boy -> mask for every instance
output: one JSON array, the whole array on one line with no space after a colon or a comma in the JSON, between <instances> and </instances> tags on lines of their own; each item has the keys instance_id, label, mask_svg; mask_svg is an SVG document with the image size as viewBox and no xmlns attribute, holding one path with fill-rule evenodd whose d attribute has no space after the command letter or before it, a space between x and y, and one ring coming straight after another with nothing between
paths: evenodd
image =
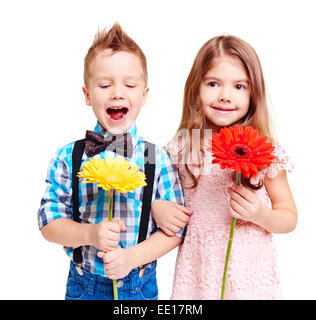
<instances>
[{"instance_id":1,"label":"boy","mask_svg":"<svg viewBox=\"0 0 316 320\"><path fill-rule=\"evenodd\" d=\"M45 239L63 245L71 260L70 269L67 284L66 299L113 299L112 279L120 279L117 283L119 299L158 299L156 275L156 259L177 246L184 237L184 227L187 222L189 210L178 204L183 204L183 196L177 172L166 153L159 147L154 148L155 166L152 175L152 196L143 196L147 187L136 189L134 193L114 193L114 221L108 222L108 198L104 190L93 184L75 183L76 171L72 171L74 167L74 143L70 143L59 150L50 163L47 180L47 188L38 213L39 227ZM122 154L132 165L138 165L142 170L145 166L144 154L146 143L137 133L135 121L142 107L145 103L148 92L146 58L137 44L122 31L119 25L115 24L110 31L98 33L85 58L83 90L87 106L91 106L98 121L94 131L87 132L84 149L79 167L92 156L104 159L107 155ZM141 223L143 203L149 197L149 208L153 201L151 210L173 210L180 220L175 227L178 232L176 236L169 236L159 230L150 215L147 223ZM74 191L75 184L79 190ZM139 240L141 232L143 241ZM168 202L154 199L169 200ZM79 198L75 200L77 193Z\"/></svg>"}]
</instances>

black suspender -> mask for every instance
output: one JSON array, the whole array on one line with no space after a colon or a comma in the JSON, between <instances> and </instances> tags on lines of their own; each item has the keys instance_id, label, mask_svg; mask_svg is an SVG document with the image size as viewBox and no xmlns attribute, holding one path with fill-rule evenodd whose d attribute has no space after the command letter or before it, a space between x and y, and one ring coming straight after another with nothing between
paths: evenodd
<instances>
[{"instance_id":1,"label":"black suspender","mask_svg":"<svg viewBox=\"0 0 316 320\"><path fill-rule=\"evenodd\" d=\"M146 141L145 144L144 160L146 180L147 184L143 191L142 208L139 231L138 242L139 243L145 240L147 236L149 218L150 214L152 198L153 187L155 175L155 145ZM80 218L79 207L79 180L77 174L80 169L81 161L85 146L85 139L82 139L75 142L72 154L72 189L73 211L73 220L77 222L81 222ZM77 264L82 264L81 246L73 249L73 261Z\"/></svg>"},{"instance_id":2,"label":"black suspender","mask_svg":"<svg viewBox=\"0 0 316 320\"><path fill-rule=\"evenodd\" d=\"M147 186L144 187L143 191L142 208L140 224L139 230L138 243L139 243L145 240L147 236L148 225L151 208L152 198L153 187L155 174L155 145L148 142L146 142L145 150L144 155L145 173Z\"/></svg>"},{"instance_id":3,"label":"black suspender","mask_svg":"<svg viewBox=\"0 0 316 320\"><path fill-rule=\"evenodd\" d=\"M77 176L78 171L79 173L82 158L85 146L85 139L83 139L75 142L75 143L72 154L72 190L73 212L73 220L77 222L81 222L80 218L79 207L79 179ZM73 260L75 264L81 264L82 260L81 247L78 247L73 249Z\"/></svg>"}]
</instances>

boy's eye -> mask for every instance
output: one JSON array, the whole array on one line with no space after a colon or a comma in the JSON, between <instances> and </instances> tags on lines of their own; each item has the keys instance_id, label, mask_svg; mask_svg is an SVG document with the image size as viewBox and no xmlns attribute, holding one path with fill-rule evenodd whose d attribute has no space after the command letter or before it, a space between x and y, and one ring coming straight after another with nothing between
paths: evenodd
<instances>
[{"instance_id":1,"label":"boy's eye","mask_svg":"<svg viewBox=\"0 0 316 320\"><path fill-rule=\"evenodd\" d=\"M216 82L212 81L210 83L209 81L207 85L211 87L217 87L218 85Z\"/></svg>"},{"instance_id":2,"label":"boy's eye","mask_svg":"<svg viewBox=\"0 0 316 320\"><path fill-rule=\"evenodd\" d=\"M126 83L126 87L131 88L135 88L136 86L137 85L127 84Z\"/></svg>"},{"instance_id":3,"label":"boy's eye","mask_svg":"<svg viewBox=\"0 0 316 320\"><path fill-rule=\"evenodd\" d=\"M110 87L110 85L100 85L99 87L103 89Z\"/></svg>"}]
</instances>

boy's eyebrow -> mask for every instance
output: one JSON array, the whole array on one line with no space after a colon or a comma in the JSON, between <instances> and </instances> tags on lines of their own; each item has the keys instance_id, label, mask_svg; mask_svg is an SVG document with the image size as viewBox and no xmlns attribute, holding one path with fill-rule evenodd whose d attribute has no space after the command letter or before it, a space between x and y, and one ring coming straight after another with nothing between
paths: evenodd
<instances>
[{"instance_id":1,"label":"boy's eyebrow","mask_svg":"<svg viewBox=\"0 0 316 320\"><path fill-rule=\"evenodd\" d=\"M206 77L205 76L204 81L214 80L219 82L223 80L222 79L212 76L208 77ZM237 79L239 80L235 80L234 83L244 83L249 84L249 80L247 79Z\"/></svg>"},{"instance_id":2,"label":"boy's eyebrow","mask_svg":"<svg viewBox=\"0 0 316 320\"><path fill-rule=\"evenodd\" d=\"M104 76L96 78L96 80L110 80L111 78L111 76ZM135 79L137 79L137 76L128 76L124 77L124 80Z\"/></svg>"}]
</instances>

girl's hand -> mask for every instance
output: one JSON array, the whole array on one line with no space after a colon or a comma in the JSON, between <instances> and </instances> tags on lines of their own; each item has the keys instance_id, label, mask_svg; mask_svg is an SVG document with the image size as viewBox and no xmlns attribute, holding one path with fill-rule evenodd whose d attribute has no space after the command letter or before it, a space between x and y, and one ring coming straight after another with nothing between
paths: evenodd
<instances>
[{"instance_id":1,"label":"girl's hand","mask_svg":"<svg viewBox=\"0 0 316 320\"><path fill-rule=\"evenodd\" d=\"M129 274L133 267L128 263L132 260L128 257L128 252L125 248L118 247L114 250L106 253L102 252L98 252L97 255L98 257L103 259L105 271L110 279L114 280L123 278Z\"/></svg>"},{"instance_id":2,"label":"girl's hand","mask_svg":"<svg viewBox=\"0 0 316 320\"><path fill-rule=\"evenodd\" d=\"M247 221L253 222L254 223L260 225L264 218L265 210L267 209L256 196L255 192L241 185L239 186L235 186L230 189L230 197L231 195L229 212L233 217Z\"/></svg>"},{"instance_id":3,"label":"girl's hand","mask_svg":"<svg viewBox=\"0 0 316 320\"><path fill-rule=\"evenodd\" d=\"M191 210L183 206L178 204L171 201L163 200L155 200L152 205L151 211L153 218L159 227L169 236L173 236L179 231L188 223L190 215L193 214Z\"/></svg>"}]
</instances>

